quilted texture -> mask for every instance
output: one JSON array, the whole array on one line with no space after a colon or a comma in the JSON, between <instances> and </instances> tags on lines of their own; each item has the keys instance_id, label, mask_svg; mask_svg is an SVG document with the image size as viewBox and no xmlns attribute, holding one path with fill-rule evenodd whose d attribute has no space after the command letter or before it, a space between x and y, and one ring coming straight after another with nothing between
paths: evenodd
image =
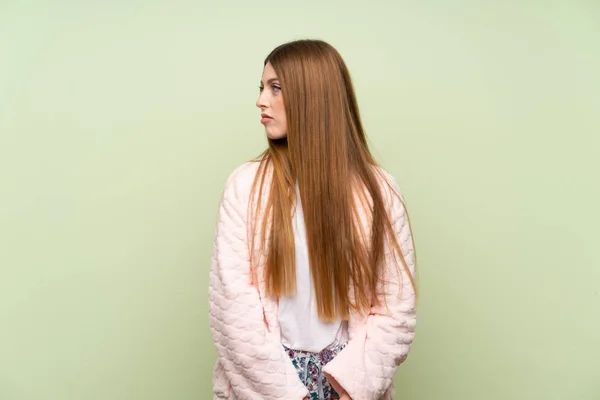
<instances>
[{"instance_id":1,"label":"quilted texture","mask_svg":"<svg viewBox=\"0 0 600 400\"><path fill-rule=\"evenodd\" d=\"M295 369L281 344L277 316L277 299L266 297L261 266L255 266L258 285L252 285L250 262L248 208L251 186L258 169L258 163L246 163L233 172L226 183L221 202L211 265L209 293L211 330L218 356L214 371L213 388L215 399L266 400L278 399L301 400L309 393L298 377ZM333 377L348 393L353 400L393 400L393 377L397 367L407 356L413 340L416 321L415 306L415 294L405 271L389 250L386 259L387 283L383 289L386 294L384 306L372 308L368 316L352 315L349 324L349 344L324 369L325 373ZM401 202L388 191L389 204L394 227L410 270L414 274L414 251L406 214ZM393 178L385 173L394 190L401 192Z\"/></svg>"}]
</instances>

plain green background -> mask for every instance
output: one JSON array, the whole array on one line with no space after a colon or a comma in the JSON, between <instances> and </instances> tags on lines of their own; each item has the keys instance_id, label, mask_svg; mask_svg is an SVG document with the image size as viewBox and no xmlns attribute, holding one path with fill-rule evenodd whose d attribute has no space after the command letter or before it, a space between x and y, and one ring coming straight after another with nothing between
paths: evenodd
<instances>
[{"instance_id":1,"label":"plain green background","mask_svg":"<svg viewBox=\"0 0 600 400\"><path fill-rule=\"evenodd\" d=\"M264 58L275 45L297 38L319 38L329 41L342 53L353 76L365 126L379 161L399 180L411 213L419 258L421 299L416 343L397 375L398 398L420 400L523 399L600 400L600 212L600 3L596 1L299 1L295 2L109 1L1 1L0 6L0 400L193 400L211 398L211 370L215 356L208 325L208 269L218 204L226 177L236 166L258 154L267 145L255 103Z\"/></svg>"}]
</instances>

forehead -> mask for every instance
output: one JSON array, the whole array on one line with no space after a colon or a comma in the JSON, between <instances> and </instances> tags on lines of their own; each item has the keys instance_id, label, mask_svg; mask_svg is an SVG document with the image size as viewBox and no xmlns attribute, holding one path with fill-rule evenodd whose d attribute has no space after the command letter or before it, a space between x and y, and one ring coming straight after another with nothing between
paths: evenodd
<instances>
[{"instance_id":1,"label":"forehead","mask_svg":"<svg viewBox=\"0 0 600 400\"><path fill-rule=\"evenodd\" d=\"M267 63L264 68L262 76L264 82L272 79L277 79L277 76L275 71L270 63Z\"/></svg>"}]
</instances>

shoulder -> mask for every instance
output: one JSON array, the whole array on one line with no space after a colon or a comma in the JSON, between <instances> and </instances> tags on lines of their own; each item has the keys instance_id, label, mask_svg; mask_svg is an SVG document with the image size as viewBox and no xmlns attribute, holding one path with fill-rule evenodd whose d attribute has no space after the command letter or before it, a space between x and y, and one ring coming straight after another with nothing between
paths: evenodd
<instances>
[{"instance_id":1,"label":"shoulder","mask_svg":"<svg viewBox=\"0 0 600 400\"><path fill-rule=\"evenodd\" d=\"M391 221L395 223L401 223L403 226L407 221L408 223L406 206L403 194L397 181L393 175L386 170L380 167L376 167L376 175L380 178L381 186L381 193Z\"/></svg>"},{"instance_id":2,"label":"shoulder","mask_svg":"<svg viewBox=\"0 0 600 400\"><path fill-rule=\"evenodd\" d=\"M402 192L397 181L393 175L389 172L380 166L376 166L375 169L376 176L380 179L382 194L391 202L393 202L394 198L398 198L403 199Z\"/></svg>"},{"instance_id":3,"label":"shoulder","mask_svg":"<svg viewBox=\"0 0 600 400\"><path fill-rule=\"evenodd\" d=\"M231 200L232 197L239 199L243 199L247 200L260 165L260 161L250 161L241 165L231 172L226 181L224 191L224 196L229 198Z\"/></svg>"},{"instance_id":4,"label":"shoulder","mask_svg":"<svg viewBox=\"0 0 600 400\"><path fill-rule=\"evenodd\" d=\"M231 186L229 185L237 186L242 185L248 181L248 180L252 181L256 175L258 171L260 165L260 161L249 161L239 166L228 176L226 186Z\"/></svg>"}]
</instances>

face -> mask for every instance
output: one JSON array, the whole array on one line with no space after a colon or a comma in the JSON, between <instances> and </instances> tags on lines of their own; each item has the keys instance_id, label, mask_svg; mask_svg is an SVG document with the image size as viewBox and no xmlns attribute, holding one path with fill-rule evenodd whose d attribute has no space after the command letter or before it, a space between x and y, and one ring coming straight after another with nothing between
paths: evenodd
<instances>
[{"instance_id":1,"label":"face","mask_svg":"<svg viewBox=\"0 0 600 400\"><path fill-rule=\"evenodd\" d=\"M260 94L255 106L261 109L261 122L265 127L267 137L271 139L279 139L287 137L287 123L281 85L279 80L271 64L267 63L264 69L260 86Z\"/></svg>"}]
</instances>

